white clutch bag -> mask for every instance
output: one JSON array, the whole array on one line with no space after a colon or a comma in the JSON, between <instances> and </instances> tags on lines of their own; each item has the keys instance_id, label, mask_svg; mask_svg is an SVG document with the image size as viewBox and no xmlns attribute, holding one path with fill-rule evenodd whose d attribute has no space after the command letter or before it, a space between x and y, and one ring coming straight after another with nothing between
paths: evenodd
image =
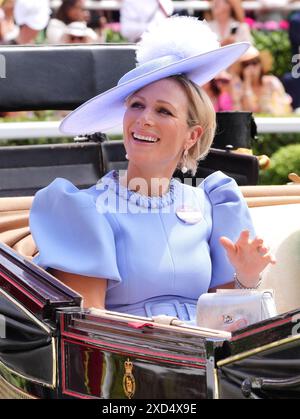
<instances>
[{"instance_id":1,"label":"white clutch bag","mask_svg":"<svg viewBox=\"0 0 300 419\"><path fill-rule=\"evenodd\" d=\"M265 290L261 291L253 290L219 290L215 293L207 293L200 296L197 305L197 315L196 320L197 326L208 328L223 330L227 330L230 325L242 320L245 326L276 316L277 312L272 290Z\"/></svg>"}]
</instances>

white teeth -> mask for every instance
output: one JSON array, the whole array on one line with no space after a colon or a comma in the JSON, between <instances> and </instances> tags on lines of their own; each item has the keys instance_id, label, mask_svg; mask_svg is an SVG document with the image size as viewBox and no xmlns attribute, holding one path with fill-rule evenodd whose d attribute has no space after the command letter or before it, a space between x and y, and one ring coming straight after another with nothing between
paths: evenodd
<instances>
[{"instance_id":1,"label":"white teeth","mask_svg":"<svg viewBox=\"0 0 300 419\"><path fill-rule=\"evenodd\" d=\"M134 132L133 137L136 139L149 142L153 142L153 143L158 141L158 138L151 137L149 136L145 136L137 134L136 135Z\"/></svg>"}]
</instances>

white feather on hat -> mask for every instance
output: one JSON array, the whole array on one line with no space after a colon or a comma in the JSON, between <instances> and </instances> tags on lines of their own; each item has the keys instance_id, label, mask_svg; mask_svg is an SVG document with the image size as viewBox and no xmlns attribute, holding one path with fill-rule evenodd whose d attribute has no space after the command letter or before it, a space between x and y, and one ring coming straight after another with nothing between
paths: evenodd
<instances>
[{"instance_id":1,"label":"white feather on hat","mask_svg":"<svg viewBox=\"0 0 300 419\"><path fill-rule=\"evenodd\" d=\"M170 55L174 55L181 59L205 53L211 51L220 47L217 36L210 28L205 20L201 21L194 17L184 16L175 16L163 20L156 24L150 25L148 29L142 36L141 40L137 45L137 49L136 54L138 65L143 64L151 60Z\"/></svg>"}]
</instances>

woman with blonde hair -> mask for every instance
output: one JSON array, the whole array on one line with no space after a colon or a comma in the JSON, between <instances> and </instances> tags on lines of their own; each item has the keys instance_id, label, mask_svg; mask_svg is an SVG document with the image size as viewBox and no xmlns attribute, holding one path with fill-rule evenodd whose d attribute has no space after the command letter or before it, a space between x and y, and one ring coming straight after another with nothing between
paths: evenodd
<instances>
[{"instance_id":1,"label":"woman with blonde hair","mask_svg":"<svg viewBox=\"0 0 300 419\"><path fill-rule=\"evenodd\" d=\"M130 314L150 317L161 314L175 316L184 321L195 322L196 303L199 296L218 287L258 288L261 272L273 259L261 238L256 238L247 207L235 182L219 171L206 178L197 188L179 182L172 177L177 166L184 174L189 170L195 174L198 161L206 155L213 141L216 122L215 112L209 99L199 86L207 82L244 53L249 44L243 43L220 48L218 41L206 23L187 17L173 17L165 20L145 33L137 51L137 67L125 74L115 87L89 100L67 116L62 122L61 130L70 134L90 133L104 131L122 122L128 169L123 173L114 170L102 177L97 185L85 190L79 190L67 180L59 179L37 193L33 203L30 219L31 230L40 252L34 261L54 274L65 283L81 293L86 307L104 308Z\"/></svg>"}]
</instances>

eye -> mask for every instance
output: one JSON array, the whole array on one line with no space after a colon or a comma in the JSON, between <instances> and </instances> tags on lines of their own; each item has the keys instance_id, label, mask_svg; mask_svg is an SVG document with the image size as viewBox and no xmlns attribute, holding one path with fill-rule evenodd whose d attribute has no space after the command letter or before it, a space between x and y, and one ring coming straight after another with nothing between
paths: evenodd
<instances>
[{"instance_id":1,"label":"eye","mask_svg":"<svg viewBox=\"0 0 300 419\"><path fill-rule=\"evenodd\" d=\"M161 108L158 108L158 112L162 114L173 116L173 114L167 109L163 107L159 107Z\"/></svg>"},{"instance_id":2,"label":"eye","mask_svg":"<svg viewBox=\"0 0 300 419\"><path fill-rule=\"evenodd\" d=\"M139 108L137 109L143 108L144 105L140 102L136 101L135 101L130 104L130 108Z\"/></svg>"}]
</instances>

